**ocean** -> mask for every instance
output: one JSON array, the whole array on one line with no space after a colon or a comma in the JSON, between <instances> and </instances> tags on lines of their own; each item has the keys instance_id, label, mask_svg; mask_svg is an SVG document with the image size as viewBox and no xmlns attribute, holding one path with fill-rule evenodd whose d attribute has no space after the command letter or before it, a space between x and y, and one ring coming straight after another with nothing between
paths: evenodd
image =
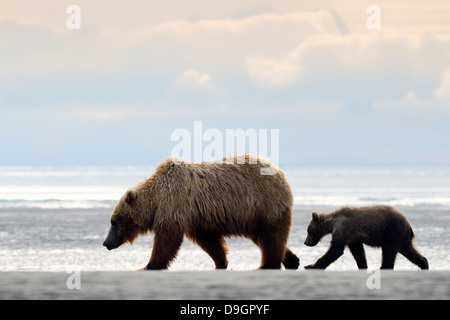
<instances>
[{"instance_id":1,"label":"ocean","mask_svg":"<svg viewBox=\"0 0 450 320\"><path fill-rule=\"evenodd\" d=\"M101 245L109 229L109 217L117 201L128 188L149 176L155 167L129 167L0 167L0 271L67 271L74 270L97 271L115 271L136 270L146 265L150 257L153 239L151 234L138 238L133 245L125 245L110 252ZM326 237L315 247L311 248L303 245L312 211L330 211L345 205L358 206L385 204L395 206L407 216L416 235L415 245L430 262L430 269L450 270L450 167L282 167L294 193L294 217L288 246L300 257L302 271L304 266L315 262L327 249L331 237ZM241 238L227 239L229 247L229 270L255 270L260 264L260 251L251 241ZM214 270L214 264L207 254L186 239L170 271ZM343 256L326 270L357 270L356 264L347 249ZM381 262L381 250L366 247L369 268L378 268ZM400 254L397 259L396 270L418 270Z\"/></svg>"}]
</instances>

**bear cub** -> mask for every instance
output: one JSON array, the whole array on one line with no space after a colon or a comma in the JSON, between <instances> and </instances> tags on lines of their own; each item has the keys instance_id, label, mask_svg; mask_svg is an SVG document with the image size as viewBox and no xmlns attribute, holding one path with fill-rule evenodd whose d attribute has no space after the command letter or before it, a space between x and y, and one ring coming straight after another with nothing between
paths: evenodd
<instances>
[{"instance_id":1,"label":"bear cub","mask_svg":"<svg viewBox=\"0 0 450 320\"><path fill-rule=\"evenodd\" d=\"M312 213L312 219L308 227L305 245L314 246L327 234L332 234L331 244L327 252L313 264L305 267L305 269L325 269L342 255L346 246L350 249L359 269L368 269L363 244L382 248L382 260L381 269L393 269L397 253L399 252L422 269L429 269L428 260L420 254L413 246L414 233L409 223L404 215L391 206L375 206L355 208L345 207L330 213Z\"/></svg>"}]
</instances>

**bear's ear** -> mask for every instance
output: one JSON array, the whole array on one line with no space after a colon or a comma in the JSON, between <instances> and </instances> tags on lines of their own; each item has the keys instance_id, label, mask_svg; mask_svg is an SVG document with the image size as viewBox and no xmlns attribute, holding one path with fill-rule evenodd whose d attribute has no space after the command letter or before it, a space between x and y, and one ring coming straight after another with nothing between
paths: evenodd
<instances>
[{"instance_id":1,"label":"bear's ear","mask_svg":"<svg viewBox=\"0 0 450 320\"><path fill-rule=\"evenodd\" d=\"M317 212L313 212L312 215L312 217L313 221L317 222L318 220L319 222L320 218Z\"/></svg>"},{"instance_id":2,"label":"bear's ear","mask_svg":"<svg viewBox=\"0 0 450 320\"><path fill-rule=\"evenodd\" d=\"M136 191L130 190L126 192L125 201L128 205L132 206L134 204L137 197Z\"/></svg>"}]
</instances>

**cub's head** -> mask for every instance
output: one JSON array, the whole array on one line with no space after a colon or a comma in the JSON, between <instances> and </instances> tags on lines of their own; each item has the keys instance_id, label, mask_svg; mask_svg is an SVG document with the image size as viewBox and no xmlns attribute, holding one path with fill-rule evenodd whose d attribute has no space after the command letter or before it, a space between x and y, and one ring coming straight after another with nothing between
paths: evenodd
<instances>
[{"instance_id":1,"label":"cub's head","mask_svg":"<svg viewBox=\"0 0 450 320\"><path fill-rule=\"evenodd\" d=\"M312 213L312 218L308 226L307 231L307 237L304 243L305 245L310 246L314 246L326 235L330 232L324 217L322 217L319 213L315 212Z\"/></svg>"},{"instance_id":2,"label":"cub's head","mask_svg":"<svg viewBox=\"0 0 450 320\"><path fill-rule=\"evenodd\" d=\"M127 242L132 243L139 234L139 226L133 221L133 217L136 217L135 211L137 210L137 193L133 190L128 190L122 197L117 204L111 216L111 225L106 239L103 244L109 251L116 248Z\"/></svg>"}]
</instances>

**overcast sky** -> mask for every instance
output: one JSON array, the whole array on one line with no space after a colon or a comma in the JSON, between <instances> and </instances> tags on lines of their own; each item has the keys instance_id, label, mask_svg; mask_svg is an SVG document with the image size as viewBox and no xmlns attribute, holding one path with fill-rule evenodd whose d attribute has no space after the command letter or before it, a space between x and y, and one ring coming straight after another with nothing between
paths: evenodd
<instances>
[{"instance_id":1,"label":"overcast sky","mask_svg":"<svg viewBox=\"0 0 450 320\"><path fill-rule=\"evenodd\" d=\"M445 0L417 1L368 1L234 0L220 1L202 0L128 1L42 0L38 1L2 1L0 5L0 165L39 165L60 166L83 165L154 165L170 155L175 143L171 141L171 133L179 127L193 132L194 120L202 121L203 129L215 128L225 133L226 129L279 129L279 165L450 165L450 2ZM81 29L69 30L65 23L71 15L65 11L72 3L80 7ZM371 4L380 7L380 29L369 30L365 21L372 15L365 12Z\"/></svg>"}]
</instances>

